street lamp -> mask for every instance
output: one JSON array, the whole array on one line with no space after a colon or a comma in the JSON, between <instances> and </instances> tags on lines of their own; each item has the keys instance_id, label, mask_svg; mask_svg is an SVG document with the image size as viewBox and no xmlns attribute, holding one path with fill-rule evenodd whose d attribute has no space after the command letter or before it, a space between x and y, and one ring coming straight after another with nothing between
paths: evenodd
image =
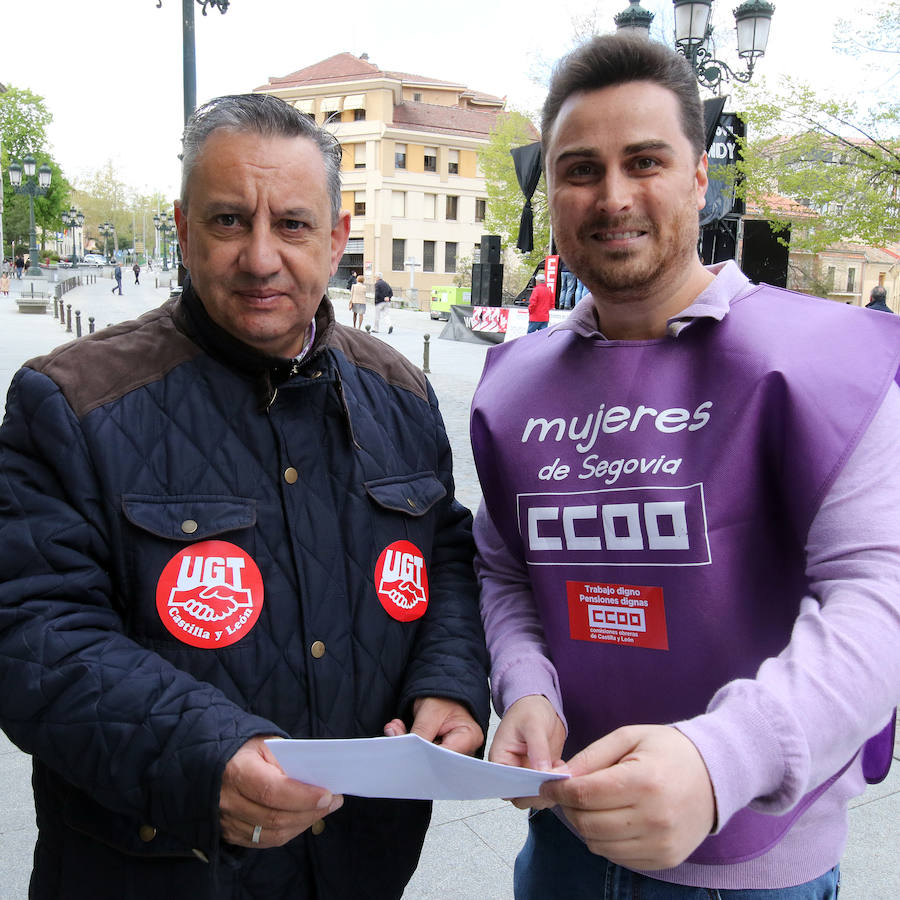
<instances>
[{"instance_id":1,"label":"street lamp","mask_svg":"<svg viewBox=\"0 0 900 900\"><path fill-rule=\"evenodd\" d=\"M169 268L168 261L168 240L175 235L175 228L174 217L170 220L169 213L164 212L153 216L154 226L161 238L162 242L163 270L167 272Z\"/></svg>"},{"instance_id":2,"label":"street lamp","mask_svg":"<svg viewBox=\"0 0 900 900\"><path fill-rule=\"evenodd\" d=\"M738 55L744 60L745 72L737 71L721 60L715 58L711 42L713 34L710 18L713 0L673 0L675 19L675 47L689 62L700 85L714 92L721 92L722 83L732 80L747 84L752 78L756 60L764 55L775 6L766 0L746 0L733 11L736 25ZM630 7L615 17L617 30L627 30L648 36L653 14L641 8L639 0L630 0Z\"/></svg>"},{"instance_id":3,"label":"street lamp","mask_svg":"<svg viewBox=\"0 0 900 900\"><path fill-rule=\"evenodd\" d=\"M108 246L108 239L115 231L114 225L108 222L103 222L98 228L98 230L104 239L104 257L107 262L109 261Z\"/></svg>"},{"instance_id":4,"label":"street lamp","mask_svg":"<svg viewBox=\"0 0 900 900\"><path fill-rule=\"evenodd\" d=\"M9 164L9 179L16 193L27 195L29 200L30 230L30 258L29 277L40 277L39 256L37 245L34 211L34 197L46 195L51 181L52 172L48 164L42 164L38 170L35 179L36 159L30 154L24 158L23 163L13 162ZM23 184L23 168L26 179Z\"/></svg>"},{"instance_id":5,"label":"street lamp","mask_svg":"<svg viewBox=\"0 0 900 900\"><path fill-rule=\"evenodd\" d=\"M72 207L68 210L62 212L61 216L64 227L67 231L71 229L72 243L72 256L71 261L74 266L78 260L76 229L82 227L84 222L84 213Z\"/></svg>"}]
</instances>

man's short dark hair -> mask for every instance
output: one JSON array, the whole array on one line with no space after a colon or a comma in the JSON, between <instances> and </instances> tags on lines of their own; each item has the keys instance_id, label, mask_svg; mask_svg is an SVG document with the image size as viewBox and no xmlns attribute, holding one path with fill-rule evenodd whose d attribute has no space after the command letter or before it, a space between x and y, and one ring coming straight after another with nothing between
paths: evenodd
<instances>
[{"instance_id":1,"label":"man's short dark hair","mask_svg":"<svg viewBox=\"0 0 900 900\"><path fill-rule=\"evenodd\" d=\"M683 132L695 150L698 159L705 152L706 144L703 109L696 80L688 63L682 56L660 43L643 38L617 33L593 37L561 59L555 66L542 114L542 141L545 155L553 127L563 102L572 94L633 82L648 81L672 91L678 100Z\"/></svg>"},{"instance_id":2,"label":"man's short dark hair","mask_svg":"<svg viewBox=\"0 0 900 900\"><path fill-rule=\"evenodd\" d=\"M870 301L886 303L887 292L883 286L877 285L870 291Z\"/></svg>"},{"instance_id":3,"label":"man's short dark hair","mask_svg":"<svg viewBox=\"0 0 900 900\"><path fill-rule=\"evenodd\" d=\"M189 202L188 191L189 180L206 140L214 131L221 129L236 133L251 133L267 137L306 137L314 143L322 155L326 173L326 185L332 213L332 226L337 223L341 208L340 168L342 153L340 144L334 136L316 124L313 120L284 101L264 94L243 94L218 97L198 108L190 117L185 127L183 139L181 195L181 209L186 210Z\"/></svg>"}]
</instances>

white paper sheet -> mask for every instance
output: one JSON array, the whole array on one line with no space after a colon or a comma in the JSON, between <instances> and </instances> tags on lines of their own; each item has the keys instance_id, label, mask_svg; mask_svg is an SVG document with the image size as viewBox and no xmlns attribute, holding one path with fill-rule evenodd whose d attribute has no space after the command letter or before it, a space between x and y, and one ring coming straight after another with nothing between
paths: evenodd
<instances>
[{"instance_id":1,"label":"white paper sheet","mask_svg":"<svg viewBox=\"0 0 900 900\"><path fill-rule=\"evenodd\" d=\"M570 777L564 774L554 774L482 761L446 749L426 741L417 735L409 734L403 736L339 740L296 740L268 739L266 742L287 775L302 782L326 788L332 792L374 798L453 800L470 800L486 798L511 798L537 795L543 781Z\"/></svg>"}]
</instances>

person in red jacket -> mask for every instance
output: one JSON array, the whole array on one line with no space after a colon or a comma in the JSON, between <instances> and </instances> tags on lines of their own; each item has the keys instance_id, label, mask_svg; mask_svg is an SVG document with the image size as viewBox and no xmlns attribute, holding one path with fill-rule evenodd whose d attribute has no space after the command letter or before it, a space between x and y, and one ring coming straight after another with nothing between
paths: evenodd
<instances>
[{"instance_id":1,"label":"person in red jacket","mask_svg":"<svg viewBox=\"0 0 900 900\"><path fill-rule=\"evenodd\" d=\"M535 277L536 284L529 298L529 321L527 333L547 328L549 323L549 311L554 305L554 295L545 283L545 277L542 273Z\"/></svg>"}]
</instances>

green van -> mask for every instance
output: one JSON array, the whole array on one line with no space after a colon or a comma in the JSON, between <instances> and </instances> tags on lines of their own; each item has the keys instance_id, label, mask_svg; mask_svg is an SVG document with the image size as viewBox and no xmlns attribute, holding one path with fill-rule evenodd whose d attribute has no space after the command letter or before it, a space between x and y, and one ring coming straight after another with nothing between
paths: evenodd
<instances>
[{"instance_id":1,"label":"green van","mask_svg":"<svg viewBox=\"0 0 900 900\"><path fill-rule=\"evenodd\" d=\"M452 286L434 286L431 290L431 296L430 315L431 319L449 320L450 314L450 306L455 305L469 305L471 301L471 288Z\"/></svg>"}]
</instances>

